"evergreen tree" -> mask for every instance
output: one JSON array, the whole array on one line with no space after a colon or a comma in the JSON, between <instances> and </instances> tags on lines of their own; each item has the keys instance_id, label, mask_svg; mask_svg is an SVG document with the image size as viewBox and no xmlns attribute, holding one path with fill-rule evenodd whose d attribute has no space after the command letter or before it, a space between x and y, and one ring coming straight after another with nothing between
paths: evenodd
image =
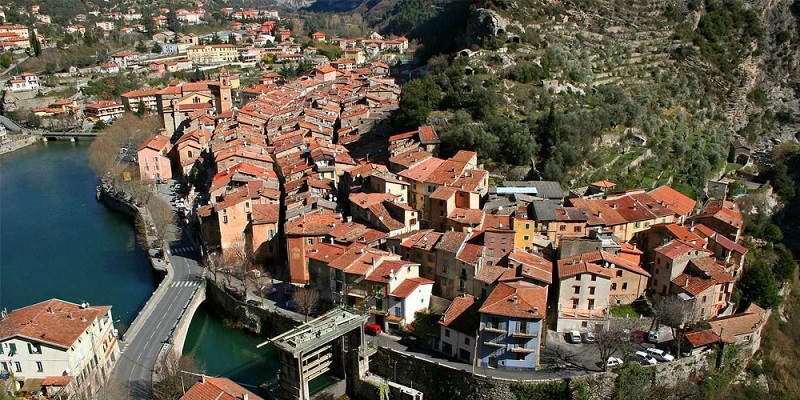
<instances>
[{"instance_id":1,"label":"evergreen tree","mask_svg":"<svg viewBox=\"0 0 800 400\"><path fill-rule=\"evenodd\" d=\"M29 29L29 33L31 48L34 53L35 56L38 57L40 56L42 51L41 46L41 44L38 39L32 26Z\"/></svg>"},{"instance_id":2,"label":"evergreen tree","mask_svg":"<svg viewBox=\"0 0 800 400\"><path fill-rule=\"evenodd\" d=\"M167 25L168 29L175 33L180 32L182 27L181 23L178 19L174 9L170 9L167 15Z\"/></svg>"},{"instance_id":3,"label":"evergreen tree","mask_svg":"<svg viewBox=\"0 0 800 400\"><path fill-rule=\"evenodd\" d=\"M160 54L163 50L162 46L157 42L155 42L152 47L151 50L151 52L156 54Z\"/></svg>"},{"instance_id":4,"label":"evergreen tree","mask_svg":"<svg viewBox=\"0 0 800 400\"><path fill-rule=\"evenodd\" d=\"M135 48L136 51L140 53L144 53L147 52L148 49L144 42L140 40L137 44Z\"/></svg>"}]
</instances>

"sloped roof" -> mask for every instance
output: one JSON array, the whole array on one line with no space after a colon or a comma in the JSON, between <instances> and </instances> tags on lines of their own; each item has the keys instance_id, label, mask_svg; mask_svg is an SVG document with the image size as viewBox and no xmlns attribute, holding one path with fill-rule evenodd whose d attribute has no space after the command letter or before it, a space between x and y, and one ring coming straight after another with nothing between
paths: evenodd
<instances>
[{"instance_id":1,"label":"sloped roof","mask_svg":"<svg viewBox=\"0 0 800 400\"><path fill-rule=\"evenodd\" d=\"M194 384L179 400L243 400L246 393L248 400L264 400L255 394L226 378L221 378L203 377L201 381Z\"/></svg>"},{"instance_id":2,"label":"sloped roof","mask_svg":"<svg viewBox=\"0 0 800 400\"><path fill-rule=\"evenodd\" d=\"M391 294L393 296L401 298L406 298L412 294L419 286L424 285L433 285L434 282L431 280L423 278L409 278L404 280L401 284L397 286Z\"/></svg>"},{"instance_id":3,"label":"sloped roof","mask_svg":"<svg viewBox=\"0 0 800 400\"><path fill-rule=\"evenodd\" d=\"M6 318L0 321L0 340L5 340L12 337L19 336L38 342L50 344L60 348L67 348L73 345L84 332L96 319L109 311L112 306L91 306L83 309L80 305L57 299L51 299L12 311Z\"/></svg>"},{"instance_id":4,"label":"sloped roof","mask_svg":"<svg viewBox=\"0 0 800 400\"><path fill-rule=\"evenodd\" d=\"M501 282L497 286L491 293L485 301L479 311L480 313L518 318L533 319L543 319L546 311L547 293L547 288L538 286L527 282L520 281L509 283Z\"/></svg>"},{"instance_id":5,"label":"sloped roof","mask_svg":"<svg viewBox=\"0 0 800 400\"><path fill-rule=\"evenodd\" d=\"M710 319L708 322L715 333L725 336L736 336L750 334L754 332L762 326L765 322L765 310L755 304L751 304L745 312L727 316Z\"/></svg>"},{"instance_id":6,"label":"sloped roof","mask_svg":"<svg viewBox=\"0 0 800 400\"><path fill-rule=\"evenodd\" d=\"M472 336L474 336L479 326L480 318L478 311L479 308L475 298L469 295L463 295L455 298L445 312L439 322L439 324L459 332Z\"/></svg>"},{"instance_id":7,"label":"sloped roof","mask_svg":"<svg viewBox=\"0 0 800 400\"><path fill-rule=\"evenodd\" d=\"M664 185L652 190L649 192L650 196L654 198L676 214L686 216L690 216L696 205L696 201L681 193L667 185Z\"/></svg>"}]
</instances>

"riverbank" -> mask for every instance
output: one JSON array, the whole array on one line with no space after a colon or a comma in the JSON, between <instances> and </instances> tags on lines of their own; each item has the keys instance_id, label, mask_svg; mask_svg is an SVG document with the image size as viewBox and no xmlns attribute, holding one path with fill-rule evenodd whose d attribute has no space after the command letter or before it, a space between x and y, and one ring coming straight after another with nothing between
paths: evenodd
<instances>
[{"instance_id":1,"label":"riverbank","mask_svg":"<svg viewBox=\"0 0 800 400\"><path fill-rule=\"evenodd\" d=\"M38 137L34 135L9 135L13 138L5 142L0 145L0 155L7 154L26 147L32 145L38 141Z\"/></svg>"}]
</instances>

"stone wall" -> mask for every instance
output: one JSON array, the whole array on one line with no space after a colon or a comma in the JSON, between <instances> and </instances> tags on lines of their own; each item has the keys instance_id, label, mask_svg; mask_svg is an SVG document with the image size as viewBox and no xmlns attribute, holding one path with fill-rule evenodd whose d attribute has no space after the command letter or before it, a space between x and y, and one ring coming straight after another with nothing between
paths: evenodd
<instances>
[{"instance_id":1,"label":"stone wall","mask_svg":"<svg viewBox=\"0 0 800 400\"><path fill-rule=\"evenodd\" d=\"M612 371L601 373L591 373L560 379L522 381L488 377L440 364L430 362L385 348L379 348L370 363L370 372L394 380L396 367L396 382L424 392L425 399L438 399L453 398L471 400L514 399L520 391L543 393L547 398L570 397L575 392L582 392L591 400L604 400L612 397L618 375ZM717 352L711 352L681 359L670 363L660 363L653 367L655 374L653 385L661 386L673 386L700 375L711 367ZM373 383L371 390L365 387L359 394L362 398L367 398L364 394L378 390Z\"/></svg>"},{"instance_id":2,"label":"stone wall","mask_svg":"<svg viewBox=\"0 0 800 400\"><path fill-rule=\"evenodd\" d=\"M206 298L210 305L210 309L223 319L231 320L241 328L263 336L275 336L299 325L299 323L288 317L280 314L280 311L267 310L256 306L252 306L236 299L215 284L210 279L205 287L207 287Z\"/></svg>"},{"instance_id":3,"label":"stone wall","mask_svg":"<svg viewBox=\"0 0 800 400\"><path fill-rule=\"evenodd\" d=\"M0 147L0 155L12 152L19 149L29 146L37 141L37 137L33 135L20 135L16 136L8 136L15 139L3 143Z\"/></svg>"},{"instance_id":4,"label":"stone wall","mask_svg":"<svg viewBox=\"0 0 800 400\"><path fill-rule=\"evenodd\" d=\"M172 341L172 345L178 355L182 355L182 351L184 347L186 336L193 317L196 311L206 298L206 291L205 287L207 283L204 284L195 288L195 292L191 300L184 309L178 322L171 333Z\"/></svg>"}]
</instances>

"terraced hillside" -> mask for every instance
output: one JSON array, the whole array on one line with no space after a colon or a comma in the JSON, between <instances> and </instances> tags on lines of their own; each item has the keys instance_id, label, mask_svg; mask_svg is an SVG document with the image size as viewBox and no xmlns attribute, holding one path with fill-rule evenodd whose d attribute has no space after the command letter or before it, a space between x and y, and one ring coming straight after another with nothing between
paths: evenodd
<instances>
[{"instance_id":1,"label":"terraced hillside","mask_svg":"<svg viewBox=\"0 0 800 400\"><path fill-rule=\"evenodd\" d=\"M699 192L706 179L724 170L730 138L739 133L752 143L772 143L764 139L789 138L798 127L796 88L798 80L798 31L790 0L756 1L744 4L737 0L673 0L545 1L529 0L509 1L495 0L478 4L459 39L464 48L453 60L438 57L431 60L429 78L439 86L444 96L428 113L428 122L437 123L451 149L467 144L501 164L518 164L529 158L534 167L532 174L577 185L601 178L611 178L626 186L650 186L670 182L689 194ZM507 160L505 144L510 142L529 146L522 159ZM533 141L509 141L510 132L517 136L532 135ZM397 119L410 126L417 122L402 115ZM521 121L511 130L504 121Z\"/></svg>"}]
</instances>

